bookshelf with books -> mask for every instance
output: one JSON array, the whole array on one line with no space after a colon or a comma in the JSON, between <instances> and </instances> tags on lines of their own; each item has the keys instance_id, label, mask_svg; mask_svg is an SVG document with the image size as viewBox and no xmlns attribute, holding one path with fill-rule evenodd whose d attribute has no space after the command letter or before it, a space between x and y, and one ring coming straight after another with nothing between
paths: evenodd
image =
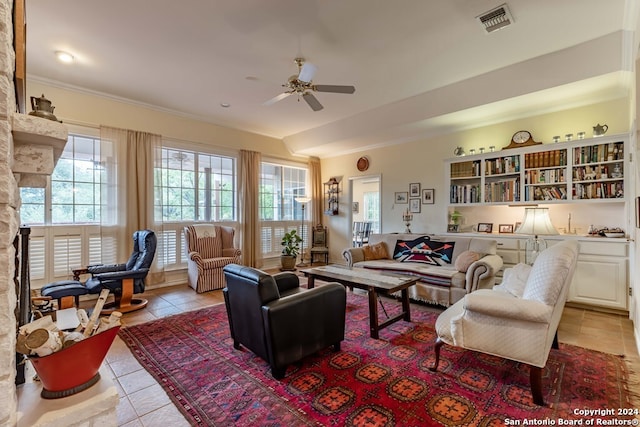
<instances>
[{"instance_id":1,"label":"bookshelf with books","mask_svg":"<svg viewBox=\"0 0 640 427\"><path fill-rule=\"evenodd\" d=\"M480 203L481 199L481 193L480 189L481 183L481 160L475 160L473 161L463 161L450 164L450 204L469 204Z\"/></svg>"},{"instance_id":2,"label":"bookshelf with books","mask_svg":"<svg viewBox=\"0 0 640 427\"><path fill-rule=\"evenodd\" d=\"M567 149L563 148L538 152L524 153L525 163L525 179L524 200L528 202L531 201L549 201L567 200L568 196L566 171L567 163Z\"/></svg>"},{"instance_id":3,"label":"bookshelf with books","mask_svg":"<svg viewBox=\"0 0 640 427\"><path fill-rule=\"evenodd\" d=\"M613 136L595 138L555 144L546 144L505 150L451 159L447 168L450 193L449 205L489 204L566 203L607 202L625 202L625 151L625 137Z\"/></svg>"},{"instance_id":4,"label":"bookshelf with books","mask_svg":"<svg viewBox=\"0 0 640 427\"><path fill-rule=\"evenodd\" d=\"M573 198L577 200L592 199L615 199L624 198L624 142L620 141L577 147L573 149L572 181L573 185Z\"/></svg>"},{"instance_id":5,"label":"bookshelf with books","mask_svg":"<svg viewBox=\"0 0 640 427\"><path fill-rule=\"evenodd\" d=\"M484 174L485 178L484 187L484 201L487 203L508 203L520 201L520 196L521 192L520 185L521 176L520 169L520 155L510 155L484 159Z\"/></svg>"}]
</instances>

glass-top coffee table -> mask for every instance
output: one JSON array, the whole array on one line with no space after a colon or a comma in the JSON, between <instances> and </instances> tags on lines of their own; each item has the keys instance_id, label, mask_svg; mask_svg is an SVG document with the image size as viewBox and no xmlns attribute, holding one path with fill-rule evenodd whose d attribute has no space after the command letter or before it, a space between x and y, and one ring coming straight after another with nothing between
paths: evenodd
<instances>
[{"instance_id":1,"label":"glass-top coffee table","mask_svg":"<svg viewBox=\"0 0 640 427\"><path fill-rule=\"evenodd\" d=\"M411 321L410 316L410 306L408 294L408 288L417 282L419 278L391 273L367 270L363 268L353 268L337 265L328 265L301 270L308 280L308 289L315 287L315 279L333 282L337 282L349 287L361 289L367 291L369 300L369 310L370 330L371 338L379 339L379 330L399 320ZM390 318L382 323L379 323L377 304L378 300L378 293L390 294L398 291L401 291L402 313Z\"/></svg>"}]
</instances>

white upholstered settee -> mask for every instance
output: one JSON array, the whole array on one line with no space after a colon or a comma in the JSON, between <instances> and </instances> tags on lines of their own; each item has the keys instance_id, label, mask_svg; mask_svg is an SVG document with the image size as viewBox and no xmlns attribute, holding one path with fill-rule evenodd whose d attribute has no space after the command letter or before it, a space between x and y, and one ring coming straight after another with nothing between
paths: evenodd
<instances>
[{"instance_id":1,"label":"white upholstered settee","mask_svg":"<svg viewBox=\"0 0 640 427\"><path fill-rule=\"evenodd\" d=\"M457 236L428 236L420 234L403 234L390 233L369 235L369 244L362 247L348 248L342 252L348 266L412 275L421 278L417 284L409 288L409 295L411 299L449 307L468 293L483 288L491 288L495 283L495 275L502 268L503 260L496 252L497 244L496 240ZM376 252L381 246L385 248L382 254ZM411 242L422 242L410 248ZM423 243L434 242L427 247ZM374 256L370 255L373 248Z\"/></svg>"},{"instance_id":2,"label":"white upholstered settee","mask_svg":"<svg viewBox=\"0 0 640 427\"><path fill-rule=\"evenodd\" d=\"M557 349L557 330L577 262L578 246L577 241L563 241L540 253L532 267L521 263L506 270L503 282L491 290L484 289L469 294L439 315L435 327L438 336L435 347L435 363L432 371L437 369L442 344L447 344L501 357L530 365L530 379L533 402L539 405L544 405L542 389L542 371L546 364L552 344Z\"/></svg>"}]
</instances>

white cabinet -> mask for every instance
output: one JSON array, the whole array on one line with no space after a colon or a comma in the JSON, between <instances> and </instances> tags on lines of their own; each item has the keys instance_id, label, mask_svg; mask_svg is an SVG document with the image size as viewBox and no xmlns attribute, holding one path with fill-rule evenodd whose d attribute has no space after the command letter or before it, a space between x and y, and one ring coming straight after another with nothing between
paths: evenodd
<instances>
[{"instance_id":1,"label":"white cabinet","mask_svg":"<svg viewBox=\"0 0 640 427\"><path fill-rule=\"evenodd\" d=\"M619 242L599 242L581 241L578 262L571 287L569 292L568 301L614 309L627 310L628 290L627 272L628 268L628 245L627 241Z\"/></svg>"},{"instance_id":2,"label":"white cabinet","mask_svg":"<svg viewBox=\"0 0 640 427\"><path fill-rule=\"evenodd\" d=\"M624 239L590 238L566 237L579 240L579 254L575 274L569 292L567 301L587 305L620 310L628 310L627 302L629 285L628 281L629 243ZM497 254L503 258L503 268L497 275L497 283L501 281L504 269L512 267L520 262L524 263L526 238L518 236L505 237L496 235L489 235L467 234L477 238L493 239L497 241ZM545 239L549 247L563 239L555 236Z\"/></svg>"}]
</instances>

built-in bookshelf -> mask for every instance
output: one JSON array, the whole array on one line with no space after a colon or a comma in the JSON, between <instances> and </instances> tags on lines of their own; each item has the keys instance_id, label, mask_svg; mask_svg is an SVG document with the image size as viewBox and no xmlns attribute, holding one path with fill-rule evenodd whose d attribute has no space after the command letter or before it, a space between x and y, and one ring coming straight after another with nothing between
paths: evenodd
<instances>
[{"instance_id":1,"label":"built-in bookshelf","mask_svg":"<svg viewBox=\"0 0 640 427\"><path fill-rule=\"evenodd\" d=\"M572 171L573 193L575 199L608 199L624 197L624 142L611 142L610 143L577 147L573 149L574 157Z\"/></svg>"},{"instance_id":2,"label":"built-in bookshelf","mask_svg":"<svg viewBox=\"0 0 640 427\"><path fill-rule=\"evenodd\" d=\"M520 183L521 179L520 174L520 155L510 155L484 159L484 174L485 178L484 189L484 201L487 203L504 202L515 202L520 201Z\"/></svg>"},{"instance_id":3,"label":"built-in bookshelf","mask_svg":"<svg viewBox=\"0 0 640 427\"><path fill-rule=\"evenodd\" d=\"M488 204L500 204L573 202L620 199L625 198L625 137L591 138L590 139L564 143L548 144L511 149L454 159L449 160L448 179L450 187L449 205Z\"/></svg>"},{"instance_id":4,"label":"built-in bookshelf","mask_svg":"<svg viewBox=\"0 0 640 427\"><path fill-rule=\"evenodd\" d=\"M480 189L481 183L481 160L476 160L472 161L462 161L450 164L450 197L451 203L471 204L480 203L481 199L481 193Z\"/></svg>"}]
</instances>

